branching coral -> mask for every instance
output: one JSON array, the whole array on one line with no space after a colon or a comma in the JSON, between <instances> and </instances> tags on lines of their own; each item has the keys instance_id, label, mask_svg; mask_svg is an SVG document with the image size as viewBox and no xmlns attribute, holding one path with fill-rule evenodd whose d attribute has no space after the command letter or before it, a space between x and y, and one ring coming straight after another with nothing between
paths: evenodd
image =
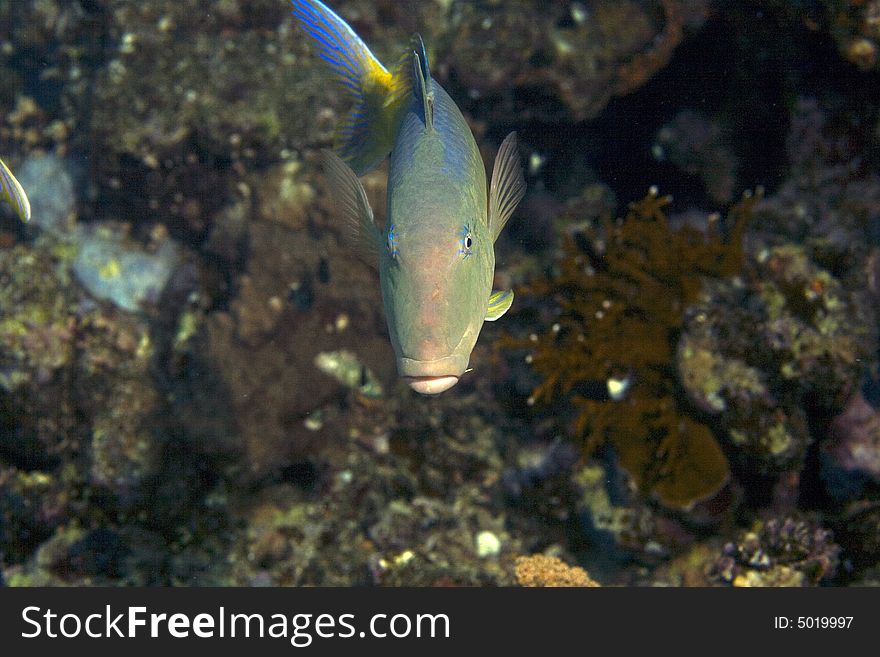
<instances>
[{"instance_id":1,"label":"branching coral","mask_svg":"<svg viewBox=\"0 0 880 657\"><path fill-rule=\"evenodd\" d=\"M663 210L670 200L652 189L648 196L632 206L623 221L604 220L590 243L567 240L557 276L536 282L527 293L535 297L552 298L559 311L557 322L542 334L531 334L527 340L507 342L508 346L530 347L528 359L542 378L529 403L568 400L575 411L573 434L588 456L607 440L640 489L672 507L685 508L716 493L728 479L728 462L708 427L686 413L681 403L675 369L675 352L686 306L698 300L704 277L728 277L739 271L742 261L742 236L756 198L749 195L729 213L727 239L723 239L718 217L711 217L706 232L687 226L673 230ZM630 383L622 400L615 403L589 392L601 381ZM609 397L616 397L615 390L609 386Z\"/></svg>"}]
</instances>

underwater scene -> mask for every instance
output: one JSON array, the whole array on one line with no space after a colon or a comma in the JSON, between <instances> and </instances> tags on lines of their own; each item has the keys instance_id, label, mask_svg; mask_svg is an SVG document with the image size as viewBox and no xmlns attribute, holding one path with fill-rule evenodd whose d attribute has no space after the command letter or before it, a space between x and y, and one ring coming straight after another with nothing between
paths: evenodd
<instances>
[{"instance_id":1,"label":"underwater scene","mask_svg":"<svg viewBox=\"0 0 880 657\"><path fill-rule=\"evenodd\" d=\"M880 584L880 0L10 0L0 2L0 583L9 586L859 586Z\"/></svg>"}]
</instances>

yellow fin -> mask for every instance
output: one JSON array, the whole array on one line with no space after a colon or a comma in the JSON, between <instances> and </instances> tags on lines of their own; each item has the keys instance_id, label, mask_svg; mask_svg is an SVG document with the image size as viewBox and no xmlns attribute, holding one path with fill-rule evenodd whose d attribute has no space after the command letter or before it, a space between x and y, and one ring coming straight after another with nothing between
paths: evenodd
<instances>
[{"instance_id":1,"label":"yellow fin","mask_svg":"<svg viewBox=\"0 0 880 657\"><path fill-rule=\"evenodd\" d=\"M26 222L30 219L31 215L30 203L24 190L12 173L2 160L0 160L0 200L6 200L20 218L20 219Z\"/></svg>"},{"instance_id":2,"label":"yellow fin","mask_svg":"<svg viewBox=\"0 0 880 657\"><path fill-rule=\"evenodd\" d=\"M485 321L494 321L498 319L506 313L513 303L514 295L512 289L505 290L493 291L489 298L488 306Z\"/></svg>"}]
</instances>

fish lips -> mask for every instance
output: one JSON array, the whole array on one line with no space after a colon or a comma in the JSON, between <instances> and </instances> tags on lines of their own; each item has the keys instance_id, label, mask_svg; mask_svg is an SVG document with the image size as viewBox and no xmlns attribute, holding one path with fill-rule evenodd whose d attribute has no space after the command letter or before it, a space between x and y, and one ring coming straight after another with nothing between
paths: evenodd
<instances>
[{"instance_id":1,"label":"fish lips","mask_svg":"<svg viewBox=\"0 0 880 657\"><path fill-rule=\"evenodd\" d=\"M437 359L429 360L421 360L404 357L397 358L398 371L414 391L427 395L438 394L454 386L467 368L469 358L459 355L453 355Z\"/></svg>"}]
</instances>

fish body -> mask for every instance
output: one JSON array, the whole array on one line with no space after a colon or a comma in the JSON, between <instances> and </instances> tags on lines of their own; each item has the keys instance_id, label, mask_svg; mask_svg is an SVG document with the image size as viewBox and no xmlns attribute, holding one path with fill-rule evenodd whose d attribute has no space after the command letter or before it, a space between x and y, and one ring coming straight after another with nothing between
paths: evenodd
<instances>
[{"instance_id":1,"label":"fish body","mask_svg":"<svg viewBox=\"0 0 880 657\"><path fill-rule=\"evenodd\" d=\"M0 201L6 201L16 213L22 221L29 221L31 214L30 203L24 190L12 173L2 160L0 160Z\"/></svg>"},{"instance_id":2,"label":"fish body","mask_svg":"<svg viewBox=\"0 0 880 657\"><path fill-rule=\"evenodd\" d=\"M453 100L431 77L424 46L417 34L406 57L389 73L344 21L318 0L293 0L295 16L352 100L354 108L339 130L336 153L325 153L325 166L338 208L348 226L349 240L363 259L378 269L386 318L399 372L414 390L424 394L436 394L454 386L468 367L470 356L484 321L493 321L505 313L514 298L511 290L492 292L495 263L494 242L525 190L514 133L505 139L496 158L491 185L487 188L485 168L471 130ZM357 176L364 174L389 155L387 217L384 227L378 227Z\"/></svg>"}]
</instances>

